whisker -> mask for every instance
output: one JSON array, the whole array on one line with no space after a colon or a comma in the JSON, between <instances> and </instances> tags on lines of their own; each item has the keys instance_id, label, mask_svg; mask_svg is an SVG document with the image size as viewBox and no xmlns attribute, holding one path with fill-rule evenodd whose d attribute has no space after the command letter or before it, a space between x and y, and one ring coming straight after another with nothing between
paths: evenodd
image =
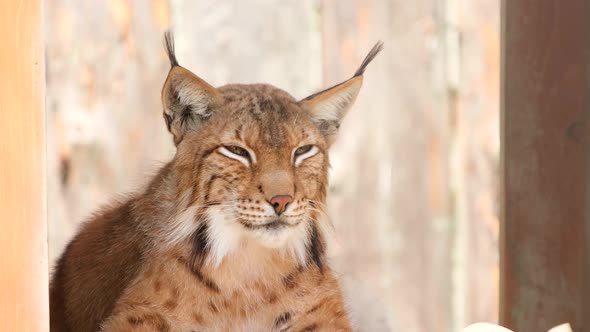
<instances>
[{"instance_id":1,"label":"whisker","mask_svg":"<svg viewBox=\"0 0 590 332\"><path fill-rule=\"evenodd\" d=\"M314 211L320 213L323 218L319 218L327 220L327 222L333 232L335 229L335 227L332 219L328 213L322 209L310 207L308 207L304 210L309 211Z\"/></svg>"}]
</instances>

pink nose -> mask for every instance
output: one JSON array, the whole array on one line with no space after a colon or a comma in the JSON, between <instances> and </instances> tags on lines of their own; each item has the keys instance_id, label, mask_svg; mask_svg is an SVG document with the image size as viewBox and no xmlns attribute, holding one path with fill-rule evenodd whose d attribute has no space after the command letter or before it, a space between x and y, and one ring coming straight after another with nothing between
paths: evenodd
<instances>
[{"instance_id":1,"label":"pink nose","mask_svg":"<svg viewBox=\"0 0 590 332\"><path fill-rule=\"evenodd\" d=\"M270 203L273 207L275 211L278 215L282 214L286 209L288 204L292 202L292 197L289 195L278 195L273 197L270 201Z\"/></svg>"}]
</instances>

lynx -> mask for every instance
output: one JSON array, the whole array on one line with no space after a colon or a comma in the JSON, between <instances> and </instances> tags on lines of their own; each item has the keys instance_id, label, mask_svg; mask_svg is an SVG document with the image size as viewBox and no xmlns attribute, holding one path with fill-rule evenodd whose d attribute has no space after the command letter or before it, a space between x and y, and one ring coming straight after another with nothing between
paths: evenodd
<instances>
[{"instance_id":1,"label":"lynx","mask_svg":"<svg viewBox=\"0 0 590 332\"><path fill-rule=\"evenodd\" d=\"M326 259L327 238L331 226L325 215L325 205L329 163L328 150L336 137L341 121L355 100L361 87L365 69L382 48L382 43L376 43L353 77L335 86L298 101L286 92L267 84L232 84L215 88L179 64L175 55L173 37L167 33L164 38L171 68L162 90L163 118L176 146L176 155L151 180L144 190L98 213L82 226L57 263L50 287L51 332L126 331L351 331L351 326L338 282Z\"/></svg>"}]
</instances>

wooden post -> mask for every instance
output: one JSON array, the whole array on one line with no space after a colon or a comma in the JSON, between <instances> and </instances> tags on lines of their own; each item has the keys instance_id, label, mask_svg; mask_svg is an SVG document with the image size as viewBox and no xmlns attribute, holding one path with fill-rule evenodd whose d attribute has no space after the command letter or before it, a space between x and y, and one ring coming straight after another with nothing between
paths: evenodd
<instances>
[{"instance_id":1,"label":"wooden post","mask_svg":"<svg viewBox=\"0 0 590 332\"><path fill-rule=\"evenodd\" d=\"M47 257L45 151L44 76L42 20L42 0L2 0L0 6L0 88L0 331L48 331L48 274Z\"/></svg>"},{"instance_id":2,"label":"wooden post","mask_svg":"<svg viewBox=\"0 0 590 332\"><path fill-rule=\"evenodd\" d=\"M501 301L500 318L501 324L515 331L545 331L558 324L570 322L574 331L590 331L590 318L584 315L584 298L587 294L584 279L588 269L586 254L588 241L586 234L587 150L584 140L590 108L589 87L590 21L587 16L590 11L590 6L586 0L555 1L551 0L505 0L502 5L503 60L502 69L502 134L503 202L501 240Z\"/></svg>"}]
</instances>

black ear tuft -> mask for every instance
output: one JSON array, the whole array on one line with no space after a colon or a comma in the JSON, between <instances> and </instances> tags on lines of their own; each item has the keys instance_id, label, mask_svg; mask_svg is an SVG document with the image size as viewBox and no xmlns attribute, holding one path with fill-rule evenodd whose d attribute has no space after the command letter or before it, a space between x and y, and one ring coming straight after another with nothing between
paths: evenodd
<instances>
[{"instance_id":1,"label":"black ear tuft","mask_svg":"<svg viewBox=\"0 0 590 332\"><path fill-rule=\"evenodd\" d=\"M353 77L355 77L363 75L365 70L368 65L376 56L383 48L383 43L382 41L378 41L373 47L367 55L360 66L355 73Z\"/></svg>"},{"instance_id":2,"label":"black ear tuft","mask_svg":"<svg viewBox=\"0 0 590 332\"><path fill-rule=\"evenodd\" d=\"M171 31L166 31L164 34L164 41L166 52L170 62L171 66L172 67L179 66L179 64L176 58L175 52L174 41L173 35Z\"/></svg>"}]
</instances>

